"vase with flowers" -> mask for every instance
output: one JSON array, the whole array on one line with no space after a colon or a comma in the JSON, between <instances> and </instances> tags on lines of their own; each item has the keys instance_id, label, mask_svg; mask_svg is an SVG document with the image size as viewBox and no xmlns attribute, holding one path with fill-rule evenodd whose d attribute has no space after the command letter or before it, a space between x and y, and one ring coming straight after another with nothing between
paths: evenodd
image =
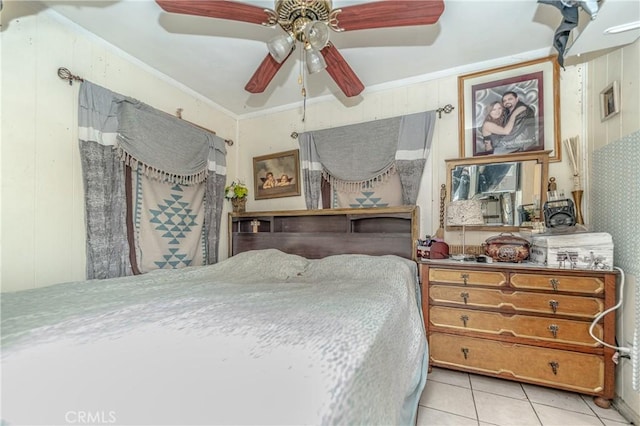
<instances>
[{"instance_id":1,"label":"vase with flowers","mask_svg":"<svg viewBox=\"0 0 640 426\"><path fill-rule=\"evenodd\" d=\"M248 187L244 184L238 181L233 181L231 184L225 187L225 198L231 200L234 212L244 212L246 208L246 204L247 198L249 192Z\"/></svg>"}]
</instances>

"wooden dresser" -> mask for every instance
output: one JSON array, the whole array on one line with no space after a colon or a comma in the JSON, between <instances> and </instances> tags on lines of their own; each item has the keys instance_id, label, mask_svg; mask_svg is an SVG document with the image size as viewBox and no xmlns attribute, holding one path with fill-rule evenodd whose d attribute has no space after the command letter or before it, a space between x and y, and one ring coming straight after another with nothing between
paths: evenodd
<instances>
[{"instance_id":1,"label":"wooden dresser","mask_svg":"<svg viewBox=\"0 0 640 426\"><path fill-rule=\"evenodd\" d=\"M615 365L612 358L615 351L596 342L589 334L590 323L597 315L615 304L616 294L616 272L610 271L571 270L549 268L528 264L502 263L484 264L447 260L433 260L420 263L423 314L429 343L430 365L476 373L592 395L599 406L608 408L614 395ZM615 345L615 313L609 313L594 328L594 334L609 345Z\"/></svg>"}]
</instances>

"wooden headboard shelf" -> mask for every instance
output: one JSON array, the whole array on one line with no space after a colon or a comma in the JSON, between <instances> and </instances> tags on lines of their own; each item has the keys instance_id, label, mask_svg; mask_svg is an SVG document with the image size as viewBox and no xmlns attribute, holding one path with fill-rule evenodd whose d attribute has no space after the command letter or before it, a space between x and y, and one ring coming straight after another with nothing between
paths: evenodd
<instances>
[{"instance_id":1,"label":"wooden headboard shelf","mask_svg":"<svg viewBox=\"0 0 640 426\"><path fill-rule=\"evenodd\" d=\"M419 206L403 206L382 208L272 211L229 213L229 256L250 250L274 248L287 253L295 254L309 258L320 258L336 254L352 254L357 253L375 255L392 254L415 260L416 252L416 243L419 236ZM257 233L253 230L257 224Z\"/></svg>"}]
</instances>

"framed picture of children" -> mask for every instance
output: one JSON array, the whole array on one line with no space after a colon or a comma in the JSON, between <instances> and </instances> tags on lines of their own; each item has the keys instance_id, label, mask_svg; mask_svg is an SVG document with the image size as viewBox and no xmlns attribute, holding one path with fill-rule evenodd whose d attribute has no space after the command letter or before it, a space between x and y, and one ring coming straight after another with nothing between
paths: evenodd
<instances>
[{"instance_id":1,"label":"framed picture of children","mask_svg":"<svg viewBox=\"0 0 640 426\"><path fill-rule=\"evenodd\" d=\"M458 79L460 132L460 157L512 154L533 151L549 151L549 161L560 161L559 124L558 65L554 58L550 57L460 76Z\"/></svg>"},{"instance_id":2,"label":"framed picture of children","mask_svg":"<svg viewBox=\"0 0 640 426\"><path fill-rule=\"evenodd\" d=\"M255 157L253 159L253 166L255 194L255 200L264 199L295 196L301 195L300 181L299 150L291 150L283 152Z\"/></svg>"}]
</instances>

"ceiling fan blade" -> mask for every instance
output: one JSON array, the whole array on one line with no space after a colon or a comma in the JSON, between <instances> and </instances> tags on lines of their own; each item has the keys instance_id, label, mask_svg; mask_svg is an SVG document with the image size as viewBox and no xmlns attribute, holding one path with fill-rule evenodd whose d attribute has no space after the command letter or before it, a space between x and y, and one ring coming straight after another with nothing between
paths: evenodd
<instances>
[{"instance_id":1,"label":"ceiling fan blade","mask_svg":"<svg viewBox=\"0 0 640 426\"><path fill-rule=\"evenodd\" d=\"M444 10L444 0L411 0L407 1L397 0L384 0L339 8L343 11L337 15L338 22L338 26L345 30L357 30L388 27L422 25L427 25L436 23Z\"/></svg>"},{"instance_id":2,"label":"ceiling fan blade","mask_svg":"<svg viewBox=\"0 0 640 426\"><path fill-rule=\"evenodd\" d=\"M347 97L351 97L356 96L364 90L364 86L355 73L335 46L330 42L325 48L321 50L327 64L326 70Z\"/></svg>"},{"instance_id":3,"label":"ceiling fan blade","mask_svg":"<svg viewBox=\"0 0 640 426\"><path fill-rule=\"evenodd\" d=\"M279 63L268 53L265 58L256 70L251 78L245 87L245 91L252 93L262 93L274 77L291 53L280 63Z\"/></svg>"},{"instance_id":4,"label":"ceiling fan blade","mask_svg":"<svg viewBox=\"0 0 640 426\"><path fill-rule=\"evenodd\" d=\"M156 0L156 3L164 10L168 12L231 20L240 21L257 24L261 24L268 21L268 16L264 9L259 7L234 1L222 0Z\"/></svg>"}]
</instances>

